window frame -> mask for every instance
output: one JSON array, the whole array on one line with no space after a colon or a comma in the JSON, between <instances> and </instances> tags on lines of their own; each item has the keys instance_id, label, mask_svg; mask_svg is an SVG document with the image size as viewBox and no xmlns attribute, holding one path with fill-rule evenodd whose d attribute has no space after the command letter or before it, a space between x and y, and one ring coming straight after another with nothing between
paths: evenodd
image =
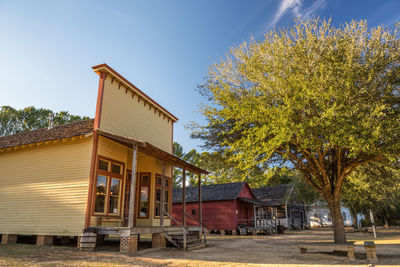
<instances>
[{"instance_id":1,"label":"window frame","mask_svg":"<svg viewBox=\"0 0 400 267\"><path fill-rule=\"evenodd\" d=\"M157 201L157 189L160 189L160 191L162 186L161 184L157 184L157 178L161 178L163 176L160 174L156 173L155 178L155 182L154 201L154 218L159 220L160 216L156 216L156 210L158 202L162 202L161 201ZM168 186L166 186L164 187L165 191L168 191L168 209L167 211L170 215L171 213L171 205L172 197L171 193L172 189L172 185L171 183L172 179L170 177L166 176L165 177L165 181L168 181ZM161 199L161 196L160 197ZM164 203L165 205L165 202Z\"/></svg>"},{"instance_id":2,"label":"window frame","mask_svg":"<svg viewBox=\"0 0 400 267\"><path fill-rule=\"evenodd\" d=\"M99 155L96 161L96 180L94 184L94 189L93 208L92 215L99 217L108 217L117 218L122 216L123 202L123 196L122 192L125 184L124 173L125 175L125 164L119 161ZM105 176L107 179L107 183L105 197L104 212L95 212L95 204L97 196L97 182L99 176ZM109 211L111 195L111 183L113 178L119 180L120 182L119 188L118 211L117 213L110 213ZM99 164L100 160L103 161L109 162L108 170L99 169ZM112 172L112 165L113 163L121 166L121 173L117 174Z\"/></svg>"},{"instance_id":3,"label":"window frame","mask_svg":"<svg viewBox=\"0 0 400 267\"><path fill-rule=\"evenodd\" d=\"M137 186L137 205L136 203L137 216L136 214L137 219L146 219L150 218L151 197L151 172L141 172L138 174L138 178L139 182ZM141 188L144 187L148 187L148 196L147 200L148 204L148 208L147 215L145 216L140 216L141 198ZM148 175L149 177L148 183L143 184L142 181L142 176L144 175Z\"/></svg>"}]
</instances>

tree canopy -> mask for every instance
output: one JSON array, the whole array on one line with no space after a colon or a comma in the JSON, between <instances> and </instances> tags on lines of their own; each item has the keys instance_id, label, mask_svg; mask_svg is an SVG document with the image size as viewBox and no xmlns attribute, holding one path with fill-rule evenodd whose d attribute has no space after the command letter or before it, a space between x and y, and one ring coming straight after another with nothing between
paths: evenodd
<instances>
[{"instance_id":1,"label":"tree canopy","mask_svg":"<svg viewBox=\"0 0 400 267\"><path fill-rule=\"evenodd\" d=\"M314 203L319 198L318 193L307 185L302 178L300 173L296 170L285 166L279 167L277 166L264 169L257 166L249 170L241 170L236 163L231 161L222 152L197 152L194 148L187 153L183 152L183 147L178 143L174 141L173 148L174 155L184 160L203 168L207 169L210 173L202 178L203 180L203 184L216 184L236 182L240 182L244 181L249 183L252 188L256 188L264 186L274 186L282 184L294 184L298 191L301 200L308 204ZM174 187L181 187L182 179L182 171L178 168L174 168ZM197 176L196 176L187 172L188 182L191 186L197 185Z\"/></svg>"},{"instance_id":2,"label":"tree canopy","mask_svg":"<svg viewBox=\"0 0 400 267\"><path fill-rule=\"evenodd\" d=\"M369 29L365 21L354 21L335 28L329 21L317 20L297 21L292 28L269 31L261 41L253 40L232 48L225 58L211 66L205 83L199 89L208 101L200 110L207 120L208 125L194 129L193 136L204 141L205 147L231 153L232 159L240 164L242 168L285 161L289 161L302 174L305 181L322 195L329 205L333 221L335 242L342 243L346 241L340 209L341 189L346 177L358 166L374 161L397 158L400 153L400 105L400 56L399 25L389 28L377 27Z\"/></svg>"},{"instance_id":3,"label":"tree canopy","mask_svg":"<svg viewBox=\"0 0 400 267\"><path fill-rule=\"evenodd\" d=\"M342 201L350 210L353 214L362 213L366 213L371 209L385 224L389 224L390 218L399 218L400 210L400 170L398 164L388 164L386 161L386 164L380 163L370 163L356 169L345 182L344 187Z\"/></svg>"},{"instance_id":4,"label":"tree canopy","mask_svg":"<svg viewBox=\"0 0 400 267\"><path fill-rule=\"evenodd\" d=\"M0 136L16 134L17 133L36 129L48 127L48 123L49 113L54 113L54 125L61 125L66 123L73 122L90 118L85 116L72 115L67 111L61 111L56 113L49 109L40 108L38 109L32 106L24 108L19 110L9 106L0 106Z\"/></svg>"}]
</instances>

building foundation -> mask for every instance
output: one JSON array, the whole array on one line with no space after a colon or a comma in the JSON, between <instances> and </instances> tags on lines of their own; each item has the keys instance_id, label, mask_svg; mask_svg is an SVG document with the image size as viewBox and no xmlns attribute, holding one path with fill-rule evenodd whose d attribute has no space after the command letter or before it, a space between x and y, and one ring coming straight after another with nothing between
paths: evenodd
<instances>
[{"instance_id":1,"label":"building foundation","mask_svg":"<svg viewBox=\"0 0 400 267\"><path fill-rule=\"evenodd\" d=\"M130 230L124 230L126 231L121 231L120 240L120 252L131 252L129 253L135 252L138 250L138 246L139 236L137 235L132 235L130 232Z\"/></svg>"},{"instance_id":2,"label":"building foundation","mask_svg":"<svg viewBox=\"0 0 400 267\"><path fill-rule=\"evenodd\" d=\"M1 244L14 244L18 241L17 240L18 235L12 234L2 234Z\"/></svg>"},{"instance_id":3,"label":"building foundation","mask_svg":"<svg viewBox=\"0 0 400 267\"><path fill-rule=\"evenodd\" d=\"M38 235L37 237L36 244L40 246L48 246L53 245L53 236L45 235Z\"/></svg>"},{"instance_id":4,"label":"building foundation","mask_svg":"<svg viewBox=\"0 0 400 267\"><path fill-rule=\"evenodd\" d=\"M161 248L166 247L166 239L164 235L165 234L155 233L157 234L152 234L152 248Z\"/></svg>"}]
</instances>

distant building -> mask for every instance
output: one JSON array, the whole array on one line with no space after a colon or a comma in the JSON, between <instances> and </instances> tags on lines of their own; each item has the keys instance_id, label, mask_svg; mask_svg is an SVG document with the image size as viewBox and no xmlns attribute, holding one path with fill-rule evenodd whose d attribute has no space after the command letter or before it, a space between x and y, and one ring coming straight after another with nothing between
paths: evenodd
<instances>
[{"instance_id":1,"label":"distant building","mask_svg":"<svg viewBox=\"0 0 400 267\"><path fill-rule=\"evenodd\" d=\"M285 184L283 185L271 186L267 186L253 189L254 194L256 195L258 200L264 202L271 210L274 218L276 218L279 224L283 225L287 228L293 227L294 228L300 228L308 223L306 221L305 207L304 202L302 202L298 196L298 193L294 185Z\"/></svg>"},{"instance_id":2,"label":"distant building","mask_svg":"<svg viewBox=\"0 0 400 267\"><path fill-rule=\"evenodd\" d=\"M315 203L307 206L307 219L310 228L323 227L331 227L333 224L331 215L327 203L320 201ZM347 207L342 204L341 206L341 210L343 221L345 226L353 226L353 219L350 211ZM357 217L358 223L360 220L365 218L363 214L358 214Z\"/></svg>"},{"instance_id":3,"label":"distant building","mask_svg":"<svg viewBox=\"0 0 400 267\"><path fill-rule=\"evenodd\" d=\"M235 183L228 183L202 186L203 218L203 224L210 230L215 230L223 232L230 231L233 233L241 227L247 228L247 230L254 230L255 221L254 212L266 206L266 204L257 200L249 185L245 182L237 182ZM187 226L198 225L198 217L199 213L198 206L198 187L186 187L186 204ZM175 188L173 192L173 211L172 216L176 218L182 218L183 213L182 204L182 188ZM256 230L262 230L260 227ZM262 225L255 223L259 226ZM177 224L175 221L173 224Z\"/></svg>"}]
</instances>

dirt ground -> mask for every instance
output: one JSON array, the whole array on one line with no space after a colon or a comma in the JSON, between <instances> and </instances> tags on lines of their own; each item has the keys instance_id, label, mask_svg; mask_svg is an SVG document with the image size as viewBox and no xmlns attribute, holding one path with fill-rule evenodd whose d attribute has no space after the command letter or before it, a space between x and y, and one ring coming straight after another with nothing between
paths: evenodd
<instances>
[{"instance_id":1,"label":"dirt ground","mask_svg":"<svg viewBox=\"0 0 400 267\"><path fill-rule=\"evenodd\" d=\"M283 235L261 236L225 236L211 235L208 239L208 247L194 251L186 252L173 248L155 249L145 249L133 254L125 254L117 252L118 242L111 246L99 247L95 252L83 252L71 247L63 247L59 246L43 247L23 244L9 245L0 245L0 266L114 266L269 266L297 266L346 265L356 265L367 266L371 263L366 261L365 251L362 245L364 240L373 240L373 235L369 233L348 233L346 238L350 241L356 241L355 253L356 261L347 260L346 254L337 252L312 252L300 254L296 243L319 241L332 241L332 231L328 229L319 230L295 231L288 231ZM395 265L400 266L400 228L392 228L390 229L378 229L378 238L374 240L377 245L377 252L379 260L378 265Z\"/></svg>"}]
</instances>

